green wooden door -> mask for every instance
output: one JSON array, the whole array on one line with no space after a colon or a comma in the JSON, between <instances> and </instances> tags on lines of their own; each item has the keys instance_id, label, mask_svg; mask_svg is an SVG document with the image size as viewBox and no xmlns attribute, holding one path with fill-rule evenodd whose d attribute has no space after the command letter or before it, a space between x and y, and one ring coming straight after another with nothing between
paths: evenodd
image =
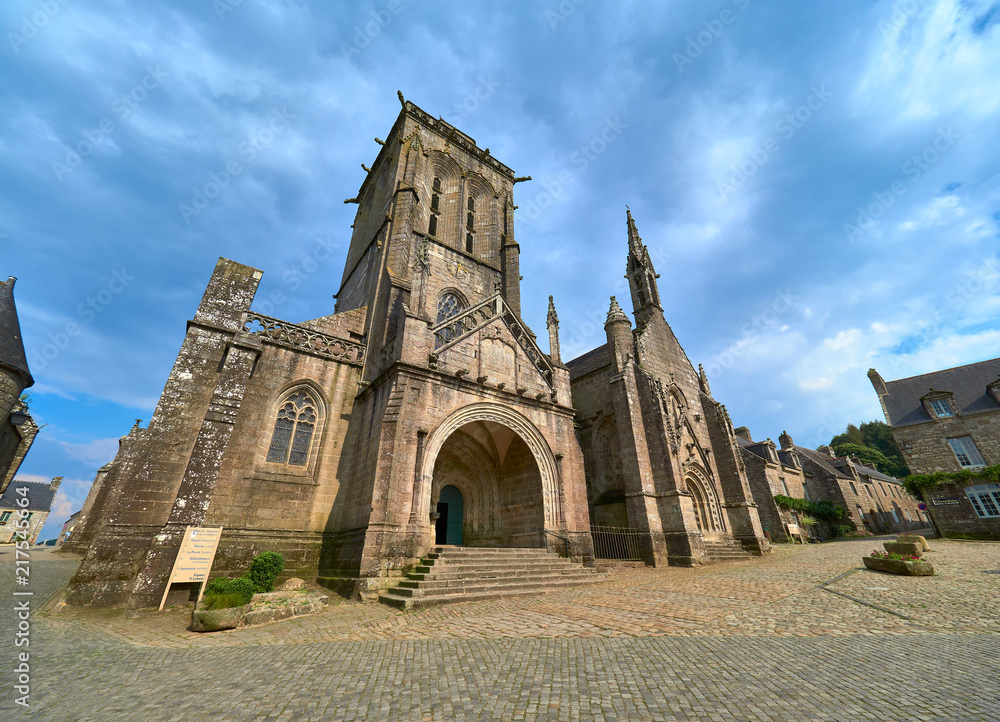
<instances>
[{"instance_id":1,"label":"green wooden door","mask_svg":"<svg viewBox=\"0 0 1000 722\"><path fill-rule=\"evenodd\" d=\"M453 545L462 545L463 519L463 512L464 502L462 494L456 487L449 485L441 489L440 502L447 505L447 519L446 544Z\"/></svg>"}]
</instances>

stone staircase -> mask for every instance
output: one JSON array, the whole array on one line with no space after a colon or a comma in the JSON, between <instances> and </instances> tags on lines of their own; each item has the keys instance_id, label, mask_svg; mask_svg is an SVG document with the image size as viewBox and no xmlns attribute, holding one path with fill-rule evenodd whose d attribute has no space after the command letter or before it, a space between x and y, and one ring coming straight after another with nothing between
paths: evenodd
<instances>
[{"instance_id":1,"label":"stone staircase","mask_svg":"<svg viewBox=\"0 0 1000 722\"><path fill-rule=\"evenodd\" d=\"M705 561L708 563L716 563L747 560L753 556L743 548L741 544L734 540L720 541L706 541L704 542L706 551L706 557Z\"/></svg>"},{"instance_id":2,"label":"stone staircase","mask_svg":"<svg viewBox=\"0 0 1000 722\"><path fill-rule=\"evenodd\" d=\"M413 570L398 585L379 595L381 602L406 610L459 602L495 599L514 596L539 594L596 583L605 579L605 574L540 549L439 546L432 549Z\"/></svg>"}]
</instances>

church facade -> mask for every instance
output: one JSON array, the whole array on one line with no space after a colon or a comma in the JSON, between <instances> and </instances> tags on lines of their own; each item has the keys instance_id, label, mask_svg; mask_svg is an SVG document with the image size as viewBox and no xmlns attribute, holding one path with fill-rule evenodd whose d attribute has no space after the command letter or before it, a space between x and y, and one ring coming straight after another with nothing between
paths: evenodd
<instances>
[{"instance_id":1,"label":"church facade","mask_svg":"<svg viewBox=\"0 0 1000 722\"><path fill-rule=\"evenodd\" d=\"M521 318L519 247L514 235L514 185L522 180L461 131L406 102L357 195L358 209L334 313L298 325L262 315L251 308L262 271L220 258L147 429L136 424L95 486L72 542L86 556L71 584L69 603L144 606L158 605L186 525L223 526L224 532L212 574L241 573L255 553L274 549L286 557L286 573L312 578L341 593L371 600L390 575L440 544L546 548L583 560L594 556L591 519L640 532L643 559L652 564L696 564L708 560L707 543L734 539L755 554L768 550L728 416L687 358L663 317L654 270L630 214L627 218L628 267L636 329L612 298L605 345L566 365L560 360L557 314L550 298L547 354Z\"/></svg>"}]
</instances>

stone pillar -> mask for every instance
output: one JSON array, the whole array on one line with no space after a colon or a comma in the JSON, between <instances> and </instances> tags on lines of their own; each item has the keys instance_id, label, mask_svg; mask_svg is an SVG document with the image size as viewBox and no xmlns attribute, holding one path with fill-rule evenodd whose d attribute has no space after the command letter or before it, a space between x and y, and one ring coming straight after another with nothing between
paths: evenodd
<instances>
[{"instance_id":1,"label":"stone pillar","mask_svg":"<svg viewBox=\"0 0 1000 722\"><path fill-rule=\"evenodd\" d=\"M133 589L130 606L146 607L158 604L170 574L186 527L201 525L204 521L252 369L260 352L260 341L246 334L235 336L224 361L215 390L193 449L167 524L155 539Z\"/></svg>"}]
</instances>

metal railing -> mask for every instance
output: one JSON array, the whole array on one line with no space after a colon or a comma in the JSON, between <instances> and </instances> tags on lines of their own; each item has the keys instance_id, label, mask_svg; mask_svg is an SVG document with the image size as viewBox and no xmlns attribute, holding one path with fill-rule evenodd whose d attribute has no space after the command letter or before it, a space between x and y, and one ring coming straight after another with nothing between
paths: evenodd
<instances>
[{"instance_id":1,"label":"metal railing","mask_svg":"<svg viewBox=\"0 0 1000 722\"><path fill-rule=\"evenodd\" d=\"M644 561L641 553L643 532L626 527L619 527L591 525L591 535L594 543L595 557L599 559L611 559L625 561Z\"/></svg>"}]
</instances>

